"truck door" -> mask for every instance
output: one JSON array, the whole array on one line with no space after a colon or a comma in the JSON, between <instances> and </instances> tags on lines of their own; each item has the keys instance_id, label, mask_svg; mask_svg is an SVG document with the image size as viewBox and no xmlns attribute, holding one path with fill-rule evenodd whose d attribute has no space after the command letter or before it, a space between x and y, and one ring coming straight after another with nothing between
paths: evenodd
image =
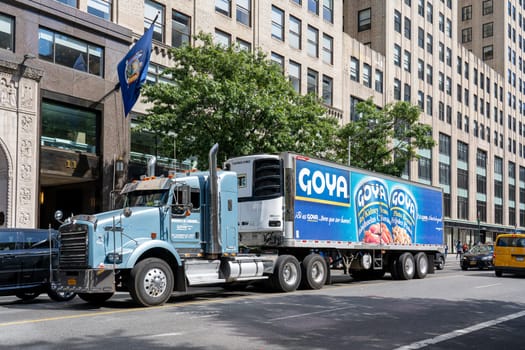
<instances>
[{"instance_id":1,"label":"truck door","mask_svg":"<svg viewBox=\"0 0 525 350\"><path fill-rule=\"evenodd\" d=\"M171 207L171 241L180 253L193 255L194 254L202 253L201 244L202 239L201 236L201 194L198 187L194 187L184 184L176 184L174 189L173 200Z\"/></svg>"}]
</instances>

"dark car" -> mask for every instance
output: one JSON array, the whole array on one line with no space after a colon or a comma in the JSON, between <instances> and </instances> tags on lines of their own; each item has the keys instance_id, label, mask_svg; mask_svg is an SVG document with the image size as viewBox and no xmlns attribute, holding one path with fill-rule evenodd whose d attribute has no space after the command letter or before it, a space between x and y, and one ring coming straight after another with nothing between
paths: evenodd
<instances>
[{"instance_id":1,"label":"dark car","mask_svg":"<svg viewBox=\"0 0 525 350\"><path fill-rule=\"evenodd\" d=\"M15 295L24 300L31 300L46 292L52 300L59 301L67 301L75 298L75 293L63 293L52 290L50 281L51 269L56 267L58 260L58 243L57 238L58 232L54 230L38 229L11 228L7 229L0 229L0 296Z\"/></svg>"},{"instance_id":2,"label":"dark car","mask_svg":"<svg viewBox=\"0 0 525 350\"><path fill-rule=\"evenodd\" d=\"M480 269L493 267L493 253L494 249L493 245L478 244L472 247L472 248L462 255L462 258L460 264L462 270L466 270L469 268L476 268Z\"/></svg>"}]
</instances>

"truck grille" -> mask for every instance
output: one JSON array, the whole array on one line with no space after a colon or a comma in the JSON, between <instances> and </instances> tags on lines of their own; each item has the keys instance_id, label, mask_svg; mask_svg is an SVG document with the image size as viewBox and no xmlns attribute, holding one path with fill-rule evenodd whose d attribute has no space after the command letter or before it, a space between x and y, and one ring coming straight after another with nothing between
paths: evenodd
<instances>
[{"instance_id":1,"label":"truck grille","mask_svg":"<svg viewBox=\"0 0 525 350\"><path fill-rule=\"evenodd\" d=\"M60 250L59 265L61 269L68 269L73 268L80 269L84 269L88 267L88 226L79 224L70 224L60 228Z\"/></svg>"}]
</instances>

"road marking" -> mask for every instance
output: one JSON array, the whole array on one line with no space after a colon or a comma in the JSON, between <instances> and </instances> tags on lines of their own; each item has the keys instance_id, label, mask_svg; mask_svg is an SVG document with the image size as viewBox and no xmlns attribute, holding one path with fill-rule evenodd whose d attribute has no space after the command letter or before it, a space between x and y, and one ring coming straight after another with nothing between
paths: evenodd
<instances>
[{"instance_id":1,"label":"road marking","mask_svg":"<svg viewBox=\"0 0 525 350\"><path fill-rule=\"evenodd\" d=\"M520 312L519 312L505 316L489 321L480 323L466 328L460 329L431 338L400 347L399 347L394 350L399 350L420 349L427 346L439 343L445 341L470 333L502 323L508 321L525 316L525 310Z\"/></svg>"},{"instance_id":2,"label":"road marking","mask_svg":"<svg viewBox=\"0 0 525 350\"><path fill-rule=\"evenodd\" d=\"M477 289L483 288L487 288L497 286L502 285L501 283L498 283L494 284L487 285L481 286L479 286L473 287Z\"/></svg>"},{"instance_id":3,"label":"road marking","mask_svg":"<svg viewBox=\"0 0 525 350\"><path fill-rule=\"evenodd\" d=\"M265 323L272 323L270 322L276 321L294 318L302 317L307 316L324 313L336 311L349 309L352 308L356 308L353 306L349 307L339 308L328 309L330 310L324 310L313 312L300 314L287 316L270 319Z\"/></svg>"}]
</instances>

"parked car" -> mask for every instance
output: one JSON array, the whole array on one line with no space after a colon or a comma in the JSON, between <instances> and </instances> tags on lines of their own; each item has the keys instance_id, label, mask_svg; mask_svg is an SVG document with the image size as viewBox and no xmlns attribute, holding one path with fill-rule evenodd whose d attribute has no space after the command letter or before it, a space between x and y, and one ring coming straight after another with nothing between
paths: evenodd
<instances>
[{"instance_id":1,"label":"parked car","mask_svg":"<svg viewBox=\"0 0 525 350\"><path fill-rule=\"evenodd\" d=\"M50 281L51 269L56 267L58 262L58 243L56 230L37 229L15 228L0 229L0 296L15 295L23 300L31 300L46 292L53 301L67 301L73 299L76 294L71 292L65 293L52 290Z\"/></svg>"},{"instance_id":2,"label":"parked car","mask_svg":"<svg viewBox=\"0 0 525 350\"><path fill-rule=\"evenodd\" d=\"M474 246L469 250L463 254L460 264L462 270L466 270L470 268L476 268L480 269L493 267L493 253L494 249L493 245L485 244L479 244Z\"/></svg>"},{"instance_id":3,"label":"parked car","mask_svg":"<svg viewBox=\"0 0 525 350\"><path fill-rule=\"evenodd\" d=\"M496 239L494 253L494 267L496 276L501 277L504 273L521 274L525 274L525 234L499 234Z\"/></svg>"}]
</instances>

